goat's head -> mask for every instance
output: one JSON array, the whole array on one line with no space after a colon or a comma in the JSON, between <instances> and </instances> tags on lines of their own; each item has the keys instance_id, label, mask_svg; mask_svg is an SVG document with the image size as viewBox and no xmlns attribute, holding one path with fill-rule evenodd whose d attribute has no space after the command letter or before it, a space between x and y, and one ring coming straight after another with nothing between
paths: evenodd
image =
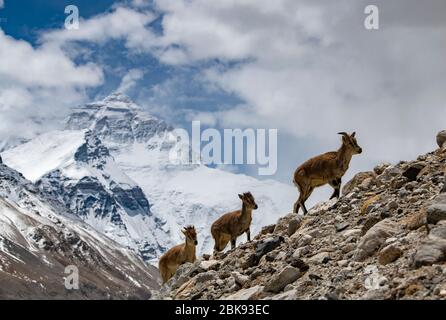
<instances>
[{"instance_id":1,"label":"goat's head","mask_svg":"<svg viewBox=\"0 0 446 320\"><path fill-rule=\"evenodd\" d=\"M240 194L238 195L239 197L246 206L251 209L255 209L254 210L258 209L258 205L257 205L253 196L250 191L246 193Z\"/></svg>"},{"instance_id":2,"label":"goat's head","mask_svg":"<svg viewBox=\"0 0 446 320\"><path fill-rule=\"evenodd\" d=\"M338 134L342 135L342 141L345 146L349 149L353 151L353 154L358 154L362 153L362 148L359 146L355 137L355 132L354 132L350 135L345 132L341 132Z\"/></svg>"},{"instance_id":3,"label":"goat's head","mask_svg":"<svg viewBox=\"0 0 446 320\"><path fill-rule=\"evenodd\" d=\"M182 232L186 237L186 242L189 242L194 244L195 245L199 244L198 243L197 238L197 234L194 226L186 226L182 231Z\"/></svg>"}]
</instances>

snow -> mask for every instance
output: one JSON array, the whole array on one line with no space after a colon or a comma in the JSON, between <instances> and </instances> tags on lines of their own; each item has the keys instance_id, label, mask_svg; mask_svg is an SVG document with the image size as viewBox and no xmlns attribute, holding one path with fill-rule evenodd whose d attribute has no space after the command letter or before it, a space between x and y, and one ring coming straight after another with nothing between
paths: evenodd
<instances>
[{"instance_id":1,"label":"snow","mask_svg":"<svg viewBox=\"0 0 446 320\"><path fill-rule=\"evenodd\" d=\"M7 150L2 154L3 162L7 165L22 173L27 179L34 182L47 173L59 167L63 164L67 164L74 161L74 154L84 141L84 131L55 131L43 134L32 140L13 149Z\"/></svg>"}]
</instances>

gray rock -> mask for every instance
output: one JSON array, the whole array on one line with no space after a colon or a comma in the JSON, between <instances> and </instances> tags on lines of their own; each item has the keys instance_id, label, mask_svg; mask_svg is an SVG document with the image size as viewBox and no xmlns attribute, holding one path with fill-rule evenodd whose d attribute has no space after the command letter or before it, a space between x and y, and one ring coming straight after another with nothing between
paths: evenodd
<instances>
[{"instance_id":1,"label":"gray rock","mask_svg":"<svg viewBox=\"0 0 446 320\"><path fill-rule=\"evenodd\" d=\"M369 171L366 172L362 172L358 173L349 181L342 187L342 195L346 195L352 192L353 192L354 189L362 184L365 179L369 178L373 179L377 175L373 172Z\"/></svg>"},{"instance_id":2,"label":"gray rock","mask_svg":"<svg viewBox=\"0 0 446 320\"><path fill-rule=\"evenodd\" d=\"M359 243L353 257L355 261L362 261L366 258L370 256L378 250L380 246L384 243L386 239L395 235L399 232L400 228L396 223L388 219L384 219L376 224L371 228L367 232L362 238Z\"/></svg>"},{"instance_id":3,"label":"gray rock","mask_svg":"<svg viewBox=\"0 0 446 320\"><path fill-rule=\"evenodd\" d=\"M428 206L427 211L427 222L431 224L434 224L442 220L446 220L446 194L440 194L433 200L431 205Z\"/></svg>"},{"instance_id":4,"label":"gray rock","mask_svg":"<svg viewBox=\"0 0 446 320\"><path fill-rule=\"evenodd\" d=\"M295 242L295 247L299 248L302 247L309 245L312 242L313 238L313 237L307 234L302 234Z\"/></svg>"},{"instance_id":5,"label":"gray rock","mask_svg":"<svg viewBox=\"0 0 446 320\"><path fill-rule=\"evenodd\" d=\"M446 224L442 224L444 225L439 225L430 230L429 234L429 238L438 238L446 240Z\"/></svg>"},{"instance_id":6,"label":"gray rock","mask_svg":"<svg viewBox=\"0 0 446 320\"><path fill-rule=\"evenodd\" d=\"M309 252L309 250L308 246L304 246L304 247L297 248L294 252L292 256L293 258L297 259L301 258Z\"/></svg>"},{"instance_id":7,"label":"gray rock","mask_svg":"<svg viewBox=\"0 0 446 320\"><path fill-rule=\"evenodd\" d=\"M203 283L208 281L213 280L218 278L218 275L216 271L212 270L206 272L200 273L196 276L196 282L199 283Z\"/></svg>"},{"instance_id":8,"label":"gray rock","mask_svg":"<svg viewBox=\"0 0 446 320\"><path fill-rule=\"evenodd\" d=\"M441 149L443 147L446 141L446 130L443 130L441 131L437 134L436 139L438 145Z\"/></svg>"},{"instance_id":9,"label":"gray rock","mask_svg":"<svg viewBox=\"0 0 446 320\"><path fill-rule=\"evenodd\" d=\"M236 292L222 299L225 300L250 300L256 295L260 293L264 290L264 286L257 285L255 286L247 289L243 289Z\"/></svg>"},{"instance_id":10,"label":"gray rock","mask_svg":"<svg viewBox=\"0 0 446 320\"><path fill-rule=\"evenodd\" d=\"M335 228L337 232L340 232L346 229L349 225L349 223L347 222L338 222L340 223L335 223Z\"/></svg>"},{"instance_id":11,"label":"gray rock","mask_svg":"<svg viewBox=\"0 0 446 320\"><path fill-rule=\"evenodd\" d=\"M265 287L265 291L278 293L279 292L283 290L288 284L292 283L298 279L300 277L301 273L298 269L290 266L286 266L280 273L275 275L267 284Z\"/></svg>"},{"instance_id":12,"label":"gray rock","mask_svg":"<svg viewBox=\"0 0 446 320\"><path fill-rule=\"evenodd\" d=\"M210 260L204 260L200 262L200 268L207 271L208 270L214 269L218 267L220 264L221 263L217 260L213 260L214 259Z\"/></svg>"},{"instance_id":13,"label":"gray rock","mask_svg":"<svg viewBox=\"0 0 446 320\"><path fill-rule=\"evenodd\" d=\"M234 278L235 282L241 286L243 286L249 281L249 277L245 275L243 275L238 272L232 272L232 277Z\"/></svg>"},{"instance_id":14,"label":"gray rock","mask_svg":"<svg viewBox=\"0 0 446 320\"><path fill-rule=\"evenodd\" d=\"M378 175L382 174L387 167L391 166L391 164L389 163L382 163L374 167L373 171Z\"/></svg>"},{"instance_id":15,"label":"gray rock","mask_svg":"<svg viewBox=\"0 0 446 320\"><path fill-rule=\"evenodd\" d=\"M446 240L440 239L439 237L435 239L429 239L424 241L417 250L413 256L412 265L415 269L425 265L431 265L435 263L441 262L446 260Z\"/></svg>"},{"instance_id":16,"label":"gray rock","mask_svg":"<svg viewBox=\"0 0 446 320\"><path fill-rule=\"evenodd\" d=\"M287 232L288 236L290 236L294 234L299 228L301 224L302 219L301 216L299 216L296 218L291 220L289 223Z\"/></svg>"},{"instance_id":17,"label":"gray rock","mask_svg":"<svg viewBox=\"0 0 446 320\"><path fill-rule=\"evenodd\" d=\"M260 261L260 258L264 255L278 247L284 240L285 239L281 236L276 236L278 237L269 238L262 242L256 244L256 251L255 256L256 254L257 261Z\"/></svg>"},{"instance_id":18,"label":"gray rock","mask_svg":"<svg viewBox=\"0 0 446 320\"><path fill-rule=\"evenodd\" d=\"M321 252L311 257L308 261L314 264L324 264L330 260L330 254L327 252Z\"/></svg>"}]
</instances>

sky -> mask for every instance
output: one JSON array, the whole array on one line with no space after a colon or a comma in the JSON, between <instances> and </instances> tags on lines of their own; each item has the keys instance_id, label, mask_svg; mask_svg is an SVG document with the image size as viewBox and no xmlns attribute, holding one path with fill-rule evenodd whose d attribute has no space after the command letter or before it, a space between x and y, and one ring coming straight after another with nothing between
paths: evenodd
<instances>
[{"instance_id":1,"label":"sky","mask_svg":"<svg viewBox=\"0 0 446 320\"><path fill-rule=\"evenodd\" d=\"M0 0L0 140L3 145L17 139L33 137L43 131L58 127L70 107L101 98L114 91L123 92L145 108L176 126L189 127L192 120L200 120L206 126L218 128L278 128L278 172L272 178L289 184L295 168L309 157L339 148L340 142L339 131L356 131L357 140L365 152L353 158L347 177L385 161L398 162L435 149L435 134L446 127L446 2L442 0L377 0L373 1L351 0L276 0L130 0L124 1ZM78 6L81 18L78 31L64 29L65 6L70 4ZM379 30L366 30L364 8L372 3L379 8ZM235 170L256 176L257 167L245 166Z\"/></svg>"}]
</instances>

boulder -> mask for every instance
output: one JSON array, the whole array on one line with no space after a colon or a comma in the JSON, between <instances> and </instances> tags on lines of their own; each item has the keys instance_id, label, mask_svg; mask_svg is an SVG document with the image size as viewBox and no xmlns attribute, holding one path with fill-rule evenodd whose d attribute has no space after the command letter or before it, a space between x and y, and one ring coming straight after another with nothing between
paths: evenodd
<instances>
[{"instance_id":1,"label":"boulder","mask_svg":"<svg viewBox=\"0 0 446 320\"><path fill-rule=\"evenodd\" d=\"M324 264L330 260L330 254L327 252L321 252L317 254L308 259L309 262L315 264Z\"/></svg>"},{"instance_id":2,"label":"boulder","mask_svg":"<svg viewBox=\"0 0 446 320\"><path fill-rule=\"evenodd\" d=\"M384 219L376 224L371 228L367 232L361 239L356 249L353 257L355 261L362 261L366 258L374 254L386 240L386 239L395 235L400 231L399 225L392 221L388 219Z\"/></svg>"},{"instance_id":3,"label":"boulder","mask_svg":"<svg viewBox=\"0 0 446 320\"><path fill-rule=\"evenodd\" d=\"M294 218L289 221L288 229L287 232L288 236L292 236L299 228L301 224L302 220L302 218L303 217L299 216L295 218Z\"/></svg>"},{"instance_id":4,"label":"boulder","mask_svg":"<svg viewBox=\"0 0 446 320\"><path fill-rule=\"evenodd\" d=\"M335 228L337 232L340 232L346 229L349 225L349 223L347 222L337 222L339 223L335 223Z\"/></svg>"},{"instance_id":5,"label":"boulder","mask_svg":"<svg viewBox=\"0 0 446 320\"><path fill-rule=\"evenodd\" d=\"M426 224L426 212L422 211L421 211L414 213L403 218L402 223L407 229L411 230L415 230Z\"/></svg>"},{"instance_id":6,"label":"boulder","mask_svg":"<svg viewBox=\"0 0 446 320\"><path fill-rule=\"evenodd\" d=\"M230 295L223 298L223 300L250 300L254 298L264 290L264 286L257 285L256 286L249 288L240 290Z\"/></svg>"},{"instance_id":7,"label":"boulder","mask_svg":"<svg viewBox=\"0 0 446 320\"><path fill-rule=\"evenodd\" d=\"M303 247L308 245L312 242L313 238L313 237L307 234L295 234L294 236L293 234L292 240L293 246L297 248Z\"/></svg>"},{"instance_id":8,"label":"boulder","mask_svg":"<svg viewBox=\"0 0 446 320\"><path fill-rule=\"evenodd\" d=\"M256 244L256 249L255 256L257 264L260 261L261 257L270 252L279 246L284 241L284 237L280 236L276 236L274 237L268 238L263 241Z\"/></svg>"},{"instance_id":9,"label":"boulder","mask_svg":"<svg viewBox=\"0 0 446 320\"><path fill-rule=\"evenodd\" d=\"M232 272L232 277L234 278L235 282L241 286L243 286L249 281L249 277L245 275L243 275L238 272L234 272L236 271Z\"/></svg>"},{"instance_id":10,"label":"boulder","mask_svg":"<svg viewBox=\"0 0 446 320\"><path fill-rule=\"evenodd\" d=\"M429 238L433 239L438 238L446 240L446 223L443 222L443 224L440 224L431 229L429 233Z\"/></svg>"},{"instance_id":11,"label":"boulder","mask_svg":"<svg viewBox=\"0 0 446 320\"><path fill-rule=\"evenodd\" d=\"M216 279L218 275L216 271L212 270L206 272L200 273L196 276L196 279L197 283L202 284L208 281L210 281Z\"/></svg>"},{"instance_id":12,"label":"boulder","mask_svg":"<svg viewBox=\"0 0 446 320\"><path fill-rule=\"evenodd\" d=\"M403 252L401 248L393 244L390 244L381 250L379 254L378 260L381 265L386 265L395 261L401 256Z\"/></svg>"},{"instance_id":13,"label":"boulder","mask_svg":"<svg viewBox=\"0 0 446 320\"><path fill-rule=\"evenodd\" d=\"M342 187L342 195L346 195L352 192L355 187L360 186L363 182L365 180L369 178L373 180L376 176L375 172L370 171L366 171L368 172L362 172L358 173Z\"/></svg>"},{"instance_id":14,"label":"boulder","mask_svg":"<svg viewBox=\"0 0 446 320\"><path fill-rule=\"evenodd\" d=\"M382 174L387 167L391 166L391 164L389 163L382 163L380 164L376 166L375 166L373 170L376 175L378 175Z\"/></svg>"},{"instance_id":15,"label":"boulder","mask_svg":"<svg viewBox=\"0 0 446 320\"><path fill-rule=\"evenodd\" d=\"M446 194L442 193L435 198L427 208L426 213L427 211L427 222L431 224L434 224L442 220L446 220Z\"/></svg>"},{"instance_id":16,"label":"boulder","mask_svg":"<svg viewBox=\"0 0 446 320\"><path fill-rule=\"evenodd\" d=\"M273 292L277 293L283 290L288 284L292 283L298 279L300 277L301 273L297 268L289 266L287 266L278 274L274 275L272 279L267 283L264 290L269 292Z\"/></svg>"},{"instance_id":17,"label":"boulder","mask_svg":"<svg viewBox=\"0 0 446 320\"><path fill-rule=\"evenodd\" d=\"M220 264L221 263L217 260L213 260L214 259L210 260L204 260L200 262L200 268L207 271L208 270L213 270L217 269Z\"/></svg>"},{"instance_id":18,"label":"boulder","mask_svg":"<svg viewBox=\"0 0 446 320\"><path fill-rule=\"evenodd\" d=\"M415 269L425 265L433 265L431 264L442 262L446 260L446 240L438 238L433 239L428 239L422 242L422 243L417 250L414 255L412 261L412 265Z\"/></svg>"},{"instance_id":19,"label":"boulder","mask_svg":"<svg viewBox=\"0 0 446 320\"><path fill-rule=\"evenodd\" d=\"M441 131L437 134L436 139L438 145L441 149L445 144L446 140L446 130L443 130Z\"/></svg>"},{"instance_id":20,"label":"boulder","mask_svg":"<svg viewBox=\"0 0 446 320\"><path fill-rule=\"evenodd\" d=\"M410 181L414 181L416 180L418 175L425 166L425 164L421 163L414 163L410 165L405 169L402 174L405 177Z\"/></svg>"}]
</instances>

